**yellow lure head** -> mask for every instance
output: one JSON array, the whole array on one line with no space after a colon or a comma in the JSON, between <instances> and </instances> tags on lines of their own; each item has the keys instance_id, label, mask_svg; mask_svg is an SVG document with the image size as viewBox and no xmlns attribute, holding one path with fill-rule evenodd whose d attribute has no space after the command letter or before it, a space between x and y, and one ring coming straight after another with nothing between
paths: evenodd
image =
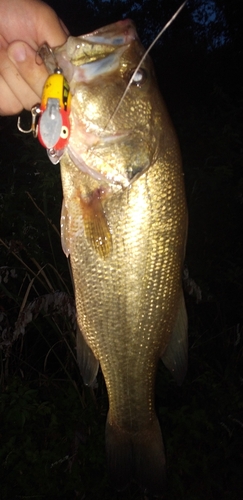
<instances>
[{"instance_id":1,"label":"yellow lure head","mask_svg":"<svg viewBox=\"0 0 243 500\"><path fill-rule=\"evenodd\" d=\"M58 99L60 104L60 108L65 110L69 115L70 111L71 97L70 93L69 84L64 76L61 72L57 70L58 71L50 75L47 79L44 86L42 95L41 106L41 110L45 110L47 106L47 102L48 98L54 98Z\"/></svg>"}]
</instances>

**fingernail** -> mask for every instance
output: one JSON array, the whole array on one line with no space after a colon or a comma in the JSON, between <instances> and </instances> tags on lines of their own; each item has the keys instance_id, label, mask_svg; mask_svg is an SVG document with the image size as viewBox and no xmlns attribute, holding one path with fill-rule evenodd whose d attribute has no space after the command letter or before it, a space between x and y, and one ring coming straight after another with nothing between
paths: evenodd
<instances>
[{"instance_id":1,"label":"fingernail","mask_svg":"<svg viewBox=\"0 0 243 500\"><path fill-rule=\"evenodd\" d=\"M24 45L20 44L15 44L9 48L8 53L9 57L14 61L12 62L21 62L25 61L26 57L26 51Z\"/></svg>"}]
</instances>

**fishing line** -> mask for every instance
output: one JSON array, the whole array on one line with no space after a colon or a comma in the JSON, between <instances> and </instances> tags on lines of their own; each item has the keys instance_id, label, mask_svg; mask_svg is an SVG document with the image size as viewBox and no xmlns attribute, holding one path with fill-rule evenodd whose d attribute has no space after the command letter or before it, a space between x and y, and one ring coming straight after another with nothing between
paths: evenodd
<instances>
[{"instance_id":1,"label":"fishing line","mask_svg":"<svg viewBox=\"0 0 243 500\"><path fill-rule=\"evenodd\" d=\"M114 117L117 113L120 107L126 96L129 89L133 82L135 77L143 62L152 48L158 40L173 22L184 7L188 1L189 0L185 0L158 34L145 52L142 57L131 77L123 94L118 104L110 118L104 130L107 128L110 122Z\"/></svg>"}]
</instances>

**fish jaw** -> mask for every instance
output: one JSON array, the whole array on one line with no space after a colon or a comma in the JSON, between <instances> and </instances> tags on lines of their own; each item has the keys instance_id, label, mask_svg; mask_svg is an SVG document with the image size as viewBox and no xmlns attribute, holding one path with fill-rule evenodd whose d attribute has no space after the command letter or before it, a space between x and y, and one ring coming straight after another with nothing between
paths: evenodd
<instances>
[{"instance_id":1,"label":"fish jaw","mask_svg":"<svg viewBox=\"0 0 243 500\"><path fill-rule=\"evenodd\" d=\"M138 39L138 37L134 23L129 19L125 19L98 29L91 33L82 36L81 39L88 40L93 43L100 44L109 44L113 46L126 45L130 44L133 40Z\"/></svg>"},{"instance_id":2,"label":"fish jaw","mask_svg":"<svg viewBox=\"0 0 243 500\"><path fill-rule=\"evenodd\" d=\"M131 44L134 40L138 40L138 36L134 24L130 19L125 19L101 28L90 33L76 37L70 36L65 44L60 47L55 49L55 56L58 62L65 59L71 61L75 66L79 66L88 63L104 58L110 54L116 52L117 48Z\"/></svg>"}]
</instances>

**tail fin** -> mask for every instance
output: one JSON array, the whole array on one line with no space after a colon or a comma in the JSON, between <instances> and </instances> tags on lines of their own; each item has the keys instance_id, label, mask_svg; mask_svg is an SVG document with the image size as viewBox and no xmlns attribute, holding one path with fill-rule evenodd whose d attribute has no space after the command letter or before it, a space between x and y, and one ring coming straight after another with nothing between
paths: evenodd
<instances>
[{"instance_id":1,"label":"tail fin","mask_svg":"<svg viewBox=\"0 0 243 500\"><path fill-rule=\"evenodd\" d=\"M133 477L144 489L147 489L150 494L160 495L164 492L165 484L165 459L163 442L160 427L156 416L153 422L145 429L137 433L133 433L120 428L113 423L109 423L109 414L106 426L106 443L109 473L112 482L118 491L125 488Z\"/></svg>"}]
</instances>

